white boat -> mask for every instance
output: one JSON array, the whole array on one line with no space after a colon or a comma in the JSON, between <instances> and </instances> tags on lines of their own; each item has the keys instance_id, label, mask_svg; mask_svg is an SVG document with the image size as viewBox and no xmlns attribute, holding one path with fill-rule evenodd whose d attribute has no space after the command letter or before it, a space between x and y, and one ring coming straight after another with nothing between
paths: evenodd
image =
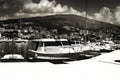
<instances>
[{"instance_id":1,"label":"white boat","mask_svg":"<svg viewBox=\"0 0 120 80\"><path fill-rule=\"evenodd\" d=\"M113 41L102 41L101 44L101 50L99 51L104 52L110 52L115 50L114 46L115 48L115 45Z\"/></svg>"},{"instance_id":2,"label":"white boat","mask_svg":"<svg viewBox=\"0 0 120 80\"><path fill-rule=\"evenodd\" d=\"M1 59L1 60L6 59L17 59L15 60L19 59L22 59L23 61L24 57L22 55L18 54L6 54L8 55L4 55Z\"/></svg>"},{"instance_id":3,"label":"white boat","mask_svg":"<svg viewBox=\"0 0 120 80\"><path fill-rule=\"evenodd\" d=\"M75 51L79 52L83 52L82 47L83 49L83 45L79 42L81 41L71 41L71 45L74 49Z\"/></svg>"},{"instance_id":4,"label":"white boat","mask_svg":"<svg viewBox=\"0 0 120 80\"><path fill-rule=\"evenodd\" d=\"M32 43L32 49L30 49L28 55L29 53L29 57L30 59L34 58L48 60L74 60L78 59L80 53L75 51L73 47L71 47L68 40L66 39L36 39L38 40L33 40Z\"/></svg>"},{"instance_id":5,"label":"white boat","mask_svg":"<svg viewBox=\"0 0 120 80\"><path fill-rule=\"evenodd\" d=\"M89 42L85 44L84 43L82 48L83 52L83 56L84 55L87 57L94 57L100 55L100 48L101 50L99 43L100 42L93 42L95 43Z\"/></svg>"}]
</instances>

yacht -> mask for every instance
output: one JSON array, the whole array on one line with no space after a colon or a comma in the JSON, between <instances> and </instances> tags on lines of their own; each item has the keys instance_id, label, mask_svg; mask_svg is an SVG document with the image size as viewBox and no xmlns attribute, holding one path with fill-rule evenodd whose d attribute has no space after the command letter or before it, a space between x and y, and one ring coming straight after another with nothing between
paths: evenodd
<instances>
[{"instance_id":1,"label":"yacht","mask_svg":"<svg viewBox=\"0 0 120 80\"><path fill-rule=\"evenodd\" d=\"M73 47L70 46L72 45L70 45L68 40L66 39L35 39L37 40L32 40L32 46L31 44L32 48L30 49L29 50L29 54L28 52L29 58L30 59L35 59L33 58L37 59L50 60L74 60L78 59L78 58L80 54L80 52L75 51Z\"/></svg>"}]
</instances>

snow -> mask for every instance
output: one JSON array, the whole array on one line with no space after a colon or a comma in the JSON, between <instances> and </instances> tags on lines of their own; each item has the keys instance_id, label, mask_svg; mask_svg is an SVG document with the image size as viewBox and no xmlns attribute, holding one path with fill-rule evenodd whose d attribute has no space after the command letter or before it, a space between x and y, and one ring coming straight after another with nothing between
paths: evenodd
<instances>
[{"instance_id":1,"label":"snow","mask_svg":"<svg viewBox=\"0 0 120 80\"><path fill-rule=\"evenodd\" d=\"M120 80L119 73L120 75L120 65L113 64L109 63L104 63L107 62L111 62L113 63L115 59L120 59L119 57L120 53L120 50L115 50L117 51L113 51L113 52L101 55L100 56L85 60L70 62L66 62L69 64L52 64L48 62L30 62L10 63L0 63L0 80ZM117 64L119 64L118 62Z\"/></svg>"}]
</instances>

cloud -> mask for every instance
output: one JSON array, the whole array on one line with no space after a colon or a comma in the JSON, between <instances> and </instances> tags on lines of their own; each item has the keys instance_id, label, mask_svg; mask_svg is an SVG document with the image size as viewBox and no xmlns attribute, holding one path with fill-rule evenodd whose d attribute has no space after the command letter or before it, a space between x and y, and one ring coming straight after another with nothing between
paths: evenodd
<instances>
[{"instance_id":1,"label":"cloud","mask_svg":"<svg viewBox=\"0 0 120 80\"><path fill-rule=\"evenodd\" d=\"M113 23L112 19L113 21L113 15L109 8L105 7L102 8L102 10L101 8L99 13L95 13L93 19L100 21L106 22L109 23Z\"/></svg>"},{"instance_id":2,"label":"cloud","mask_svg":"<svg viewBox=\"0 0 120 80\"><path fill-rule=\"evenodd\" d=\"M117 6L114 12L114 16L115 22L116 24L120 25L120 6Z\"/></svg>"},{"instance_id":3,"label":"cloud","mask_svg":"<svg viewBox=\"0 0 120 80\"><path fill-rule=\"evenodd\" d=\"M33 17L34 16L44 16L48 15L63 14L73 14L83 16L85 16L86 13L84 12L80 12L71 7L69 7L66 5L62 6L61 4L56 4L58 3L54 0L53 1L43 0L40 1L38 0L37 3L35 1L31 0L32 1L29 0L29 2L23 5L23 11L22 11L24 15L22 16L26 15L27 16ZM14 14L17 15L19 15L19 13Z\"/></svg>"},{"instance_id":4,"label":"cloud","mask_svg":"<svg viewBox=\"0 0 120 80\"><path fill-rule=\"evenodd\" d=\"M81 16L86 17L86 11L83 11L81 12L71 7L69 7L66 5L64 5L64 6L58 3L54 0L27 0L0 0L0 20L4 20L13 18L26 17L44 16L50 15L63 14L72 14ZM91 15L91 16L87 14L87 18L96 20L105 22L110 23L119 24L120 26L120 6L117 6L113 14L111 11L108 7L104 7L98 12L92 14L94 15Z\"/></svg>"},{"instance_id":5,"label":"cloud","mask_svg":"<svg viewBox=\"0 0 120 80\"><path fill-rule=\"evenodd\" d=\"M6 12L15 12L22 8L22 6L23 6L25 1L23 0L10 0L12 1L8 0L0 0L0 12L3 12L1 13Z\"/></svg>"},{"instance_id":6,"label":"cloud","mask_svg":"<svg viewBox=\"0 0 120 80\"><path fill-rule=\"evenodd\" d=\"M50 1L48 0L10 0L12 1L6 0L0 0L0 13L1 11L0 15L0 17L1 15L0 20L5 19L3 20L13 18L25 17L29 17L42 16L52 15L61 14L72 14L81 16L85 17L86 16L86 12L85 11L81 12L71 7L69 7L66 5L63 6L55 1L55 0ZM89 15L88 18L92 19L91 15L90 17Z\"/></svg>"},{"instance_id":7,"label":"cloud","mask_svg":"<svg viewBox=\"0 0 120 80\"><path fill-rule=\"evenodd\" d=\"M0 20L4 19L2 20L13 18L15 13L20 12L18 11L22 9L24 4L28 1L30 0L25 1L27 0L0 0Z\"/></svg>"}]
</instances>

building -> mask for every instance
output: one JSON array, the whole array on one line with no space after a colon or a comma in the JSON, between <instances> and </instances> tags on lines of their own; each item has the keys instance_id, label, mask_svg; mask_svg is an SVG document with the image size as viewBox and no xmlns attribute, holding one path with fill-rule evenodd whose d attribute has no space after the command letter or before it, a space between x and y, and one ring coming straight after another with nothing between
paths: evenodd
<instances>
[{"instance_id":1,"label":"building","mask_svg":"<svg viewBox=\"0 0 120 80\"><path fill-rule=\"evenodd\" d=\"M86 35L89 34L89 30L80 30L80 34L82 35Z\"/></svg>"},{"instance_id":2,"label":"building","mask_svg":"<svg viewBox=\"0 0 120 80\"><path fill-rule=\"evenodd\" d=\"M0 39L2 36L2 34L5 30L5 28L0 28Z\"/></svg>"}]
</instances>

